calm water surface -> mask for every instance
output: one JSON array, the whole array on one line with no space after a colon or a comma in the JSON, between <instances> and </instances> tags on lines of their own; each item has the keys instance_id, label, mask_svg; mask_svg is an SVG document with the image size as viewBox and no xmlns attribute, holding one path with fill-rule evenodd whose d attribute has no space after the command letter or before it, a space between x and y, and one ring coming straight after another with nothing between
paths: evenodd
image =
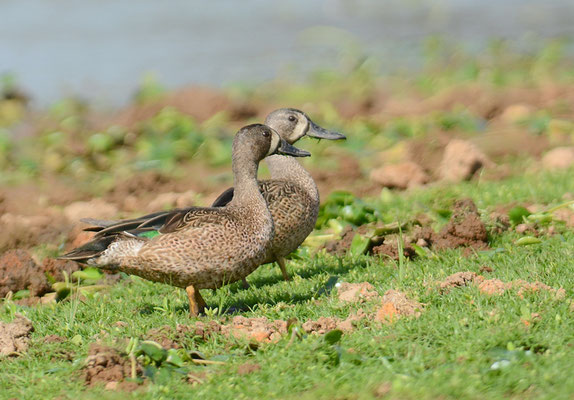
<instances>
[{"instance_id":1,"label":"calm water surface","mask_svg":"<svg viewBox=\"0 0 574 400\"><path fill-rule=\"evenodd\" d=\"M434 34L461 41L470 49L481 49L491 37L508 38L515 47L526 49L539 45L544 38L574 37L574 1L558 0L541 1L523 0L398 0L388 1L366 0L329 0L272 2L261 0L175 0L168 2L145 0L111 0L89 1L61 0L0 0L0 73L12 72L38 104L45 104L67 95L75 95L104 104L121 104L129 98L145 73L154 72L161 83L169 87L196 84L223 86L238 82L255 84L281 76L302 78L315 69L338 67L345 51L362 51L372 56L383 69L412 68L420 59L422 39Z\"/></svg>"}]
</instances>

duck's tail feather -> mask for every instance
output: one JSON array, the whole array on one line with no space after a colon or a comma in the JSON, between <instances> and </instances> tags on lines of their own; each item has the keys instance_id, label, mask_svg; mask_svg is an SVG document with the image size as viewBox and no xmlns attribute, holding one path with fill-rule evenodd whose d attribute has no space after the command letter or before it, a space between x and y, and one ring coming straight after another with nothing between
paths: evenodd
<instances>
[{"instance_id":1,"label":"duck's tail feather","mask_svg":"<svg viewBox=\"0 0 574 400\"><path fill-rule=\"evenodd\" d=\"M117 236L102 236L104 237L99 237L57 258L60 259L71 260L83 263L87 262L88 260L99 256L107 249L109 245L117 239Z\"/></svg>"}]
</instances>

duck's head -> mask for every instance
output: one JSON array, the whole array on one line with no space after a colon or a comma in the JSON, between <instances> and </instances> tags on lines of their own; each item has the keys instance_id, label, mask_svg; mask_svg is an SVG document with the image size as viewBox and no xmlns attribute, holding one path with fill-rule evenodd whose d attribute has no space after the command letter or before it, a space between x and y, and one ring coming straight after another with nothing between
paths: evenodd
<instances>
[{"instance_id":1,"label":"duck's head","mask_svg":"<svg viewBox=\"0 0 574 400\"><path fill-rule=\"evenodd\" d=\"M240 155L246 155L250 154L256 161L260 161L264 158L270 155L277 154L287 155L297 157L306 157L312 155L308 152L294 147L285 140L273 129L266 125L260 124L254 124L243 127L239 130L234 139L233 146L233 151L234 157Z\"/></svg>"},{"instance_id":2,"label":"duck's head","mask_svg":"<svg viewBox=\"0 0 574 400\"><path fill-rule=\"evenodd\" d=\"M311 137L321 139L336 140L347 139L343 134L325 129L316 124L303 112L299 110L291 108L281 108L270 113L265 120L265 124L277 131L281 137L290 144L294 143L305 135Z\"/></svg>"}]
</instances>

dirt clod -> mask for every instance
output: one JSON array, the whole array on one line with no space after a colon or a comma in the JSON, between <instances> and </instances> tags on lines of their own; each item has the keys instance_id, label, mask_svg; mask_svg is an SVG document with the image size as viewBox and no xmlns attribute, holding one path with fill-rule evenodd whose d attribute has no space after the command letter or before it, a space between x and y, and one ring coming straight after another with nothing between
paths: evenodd
<instances>
[{"instance_id":1,"label":"dirt clod","mask_svg":"<svg viewBox=\"0 0 574 400\"><path fill-rule=\"evenodd\" d=\"M114 348L95 343L90 346L89 354L86 360L83 372L86 385L92 386L101 383L106 385L111 382L119 383L123 381L127 378L131 377L131 363L127 357ZM141 367L136 366L136 374L141 375Z\"/></svg>"},{"instance_id":2,"label":"dirt clod","mask_svg":"<svg viewBox=\"0 0 574 400\"><path fill-rule=\"evenodd\" d=\"M458 287L466 286L473 282L478 276L476 273L469 271L462 272L458 272L449 276L444 280L440 284L440 290L442 294L448 292L451 288Z\"/></svg>"},{"instance_id":3,"label":"dirt clod","mask_svg":"<svg viewBox=\"0 0 574 400\"><path fill-rule=\"evenodd\" d=\"M30 334L34 329L31 321L21 315L17 314L14 320L10 323L0 322L0 357L11 356L16 356L24 352L28 349L30 338Z\"/></svg>"},{"instance_id":4,"label":"dirt clod","mask_svg":"<svg viewBox=\"0 0 574 400\"><path fill-rule=\"evenodd\" d=\"M332 330L337 329L337 325L340 321L339 319L331 317L321 317L317 320L310 320L302 324L302 329L307 333L324 334Z\"/></svg>"},{"instance_id":5,"label":"dirt clod","mask_svg":"<svg viewBox=\"0 0 574 400\"><path fill-rule=\"evenodd\" d=\"M562 288L555 289L539 281L529 282L522 280L518 280L507 282L495 278L491 279L486 279L482 276L470 271L465 271L453 274L449 276L439 284L439 290L443 293L447 293L451 288L468 286L472 283L478 286L479 291L488 295L501 295L510 289L515 290L518 297L523 298L526 293L530 292L547 291L553 293L556 300L563 300L566 296L566 291ZM480 271L492 272L492 268L488 267L482 267Z\"/></svg>"},{"instance_id":6,"label":"dirt clod","mask_svg":"<svg viewBox=\"0 0 574 400\"><path fill-rule=\"evenodd\" d=\"M391 258L392 260L397 261L400 259L399 254L399 249L397 241L391 241L390 243L386 243L386 238L384 243L378 246L373 247L372 252L374 255L387 256ZM404 244L403 249L403 257L411 259L416 257L416 252L413 247L408 244Z\"/></svg>"},{"instance_id":7,"label":"dirt clod","mask_svg":"<svg viewBox=\"0 0 574 400\"><path fill-rule=\"evenodd\" d=\"M5 297L9 291L16 292L20 290L29 289L32 296L44 291L47 283L38 266L31 256L27 251L20 249L7 251L0 258L0 297Z\"/></svg>"},{"instance_id":8,"label":"dirt clod","mask_svg":"<svg viewBox=\"0 0 574 400\"><path fill-rule=\"evenodd\" d=\"M422 186L430 181L429 175L425 172L421 166L416 163L408 161L398 164L384 166L371 171L370 176L370 180L384 187L400 189L405 189L418 186Z\"/></svg>"},{"instance_id":9,"label":"dirt clod","mask_svg":"<svg viewBox=\"0 0 574 400\"><path fill-rule=\"evenodd\" d=\"M470 199L463 199L455 202L452 216L447 225L436 235L432 239L433 248L438 250L462 247L467 247L479 250L483 250L488 248L488 238L485 225L481 220L474 202Z\"/></svg>"},{"instance_id":10,"label":"dirt clod","mask_svg":"<svg viewBox=\"0 0 574 400\"><path fill-rule=\"evenodd\" d=\"M423 305L417 301L409 299L404 293L391 289L389 289L382 298L382 306L377 312L374 320L385 323L393 323L398 318L402 316L413 316L417 318L420 316Z\"/></svg>"},{"instance_id":11,"label":"dirt clod","mask_svg":"<svg viewBox=\"0 0 574 400\"><path fill-rule=\"evenodd\" d=\"M366 282L356 283L352 283L342 282L338 288L338 294L339 300L347 302L363 302L367 300L378 296L378 294L370 283Z\"/></svg>"},{"instance_id":12,"label":"dirt clod","mask_svg":"<svg viewBox=\"0 0 574 400\"><path fill-rule=\"evenodd\" d=\"M439 175L442 179L453 182L458 182L471 179L477 171L484 167L493 164L484 153L473 144L467 141L456 139L449 142L444 151L443 157L439 167Z\"/></svg>"},{"instance_id":13,"label":"dirt clod","mask_svg":"<svg viewBox=\"0 0 574 400\"><path fill-rule=\"evenodd\" d=\"M274 342L279 340L282 334L287 333L287 322L282 320L271 321L264 317L256 318L248 318L241 316L235 316L230 325L223 325L221 330L223 334L231 335L237 338L247 338L259 342Z\"/></svg>"}]
</instances>

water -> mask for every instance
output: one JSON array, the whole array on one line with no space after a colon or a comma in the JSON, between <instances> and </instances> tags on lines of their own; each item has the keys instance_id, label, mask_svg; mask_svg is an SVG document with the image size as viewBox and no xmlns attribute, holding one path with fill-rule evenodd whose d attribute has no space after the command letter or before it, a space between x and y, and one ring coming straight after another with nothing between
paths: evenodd
<instances>
[{"instance_id":1,"label":"water","mask_svg":"<svg viewBox=\"0 0 574 400\"><path fill-rule=\"evenodd\" d=\"M13 72L18 81L33 97L37 104L45 104L70 94L106 104L121 104L127 100L146 72L154 72L161 83L168 87L196 84L222 86L238 82L256 84L280 76L301 77L318 68L328 68L340 65L342 55L349 51L363 51L375 58L383 69L404 68L416 64L422 39L437 33L448 39L460 40L471 48L480 48L492 37L508 38L519 48L527 48L548 37L574 37L574 2L568 0L540 1L528 0L439 0L427 1L330 0L275 2L260 0L175 0L168 2L148 0L107 0L93 1L55 0L0 0L0 73Z\"/></svg>"}]
</instances>

